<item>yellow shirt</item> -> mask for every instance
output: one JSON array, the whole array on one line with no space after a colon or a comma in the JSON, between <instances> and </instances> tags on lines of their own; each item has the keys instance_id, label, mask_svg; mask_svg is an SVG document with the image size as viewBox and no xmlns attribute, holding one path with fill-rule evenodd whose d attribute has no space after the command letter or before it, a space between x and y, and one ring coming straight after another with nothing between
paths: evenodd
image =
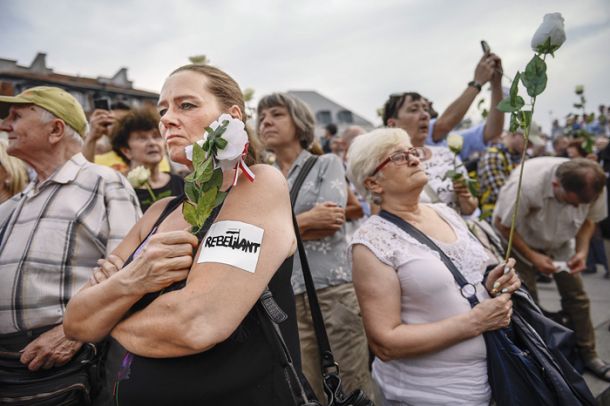
<instances>
[{"instance_id":1,"label":"yellow shirt","mask_svg":"<svg viewBox=\"0 0 610 406\"><path fill-rule=\"evenodd\" d=\"M122 173L126 173L128 169L128 166L118 154L117 155L113 150L103 154L95 155L94 160L95 163L101 165L110 167ZM170 166L168 161L166 157L163 158L159 165L159 170L162 172L170 172Z\"/></svg>"}]
</instances>

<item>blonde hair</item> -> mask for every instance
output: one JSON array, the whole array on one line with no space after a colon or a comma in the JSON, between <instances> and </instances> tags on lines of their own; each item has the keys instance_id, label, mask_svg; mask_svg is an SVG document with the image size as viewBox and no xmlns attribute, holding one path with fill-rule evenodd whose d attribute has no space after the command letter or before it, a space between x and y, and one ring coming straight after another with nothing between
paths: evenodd
<instances>
[{"instance_id":1,"label":"blonde hair","mask_svg":"<svg viewBox=\"0 0 610 406\"><path fill-rule=\"evenodd\" d=\"M228 109L235 104L239 108L242 114L242 120L246 125L247 117L243 94L237 82L229 75L220 69L211 65L189 64L180 67L174 70L170 75L171 76L177 73L185 71L189 71L201 74L207 78L206 89L214 95L219 103L223 108ZM246 164L251 165L259 162L260 143L253 139L253 133L249 126L245 126L249 141L248 154L245 159Z\"/></svg>"},{"instance_id":2,"label":"blonde hair","mask_svg":"<svg viewBox=\"0 0 610 406\"><path fill-rule=\"evenodd\" d=\"M408 134L403 130L399 128L381 128L360 135L355 138L348 150L347 171L347 177L361 195L366 197L370 201L372 198L370 191L365 187L364 182L372 173L379 164L382 161L399 145L404 145L408 147L412 145Z\"/></svg>"},{"instance_id":3,"label":"blonde hair","mask_svg":"<svg viewBox=\"0 0 610 406\"><path fill-rule=\"evenodd\" d=\"M6 188L10 194L12 196L22 191L25 187L29 180L27 174L26 166L24 162L17 158L8 155L6 150L8 145L7 141L3 139L0 139L0 164L8 174L10 181L6 183Z\"/></svg>"}]
</instances>

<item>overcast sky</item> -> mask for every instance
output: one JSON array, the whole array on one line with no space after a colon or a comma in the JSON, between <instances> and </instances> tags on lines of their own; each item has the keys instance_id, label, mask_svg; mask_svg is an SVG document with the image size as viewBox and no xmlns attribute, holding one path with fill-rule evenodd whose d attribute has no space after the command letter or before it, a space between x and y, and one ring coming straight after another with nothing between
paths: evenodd
<instances>
[{"instance_id":1,"label":"overcast sky","mask_svg":"<svg viewBox=\"0 0 610 406\"><path fill-rule=\"evenodd\" d=\"M301 1L279 0L173 1L137 0L71 1L0 0L0 57L17 60L20 65L29 65L38 51L47 52L47 65L60 73L88 76L111 76L121 67L127 67L136 88L158 92L164 79L171 70L187 62L190 55L206 54L212 62L232 75L243 88L253 87L258 97L273 91L316 90L377 124L381 122L375 113L391 92L415 90L433 100L439 112L461 93L473 76L474 68L481 55L480 40L486 38L493 51L502 56L505 73L512 77L517 70L523 70L532 55L530 40L546 12L561 12L565 18L567 42L548 63L548 88L538 99L534 120L548 129L551 115L561 118L573 110L575 84L583 84L588 101L587 110L592 111L600 104L610 105L610 0L509 1L485 0L458 1L444 0L313 0ZM476 122L481 117L474 106L469 114Z\"/></svg>"}]
</instances>

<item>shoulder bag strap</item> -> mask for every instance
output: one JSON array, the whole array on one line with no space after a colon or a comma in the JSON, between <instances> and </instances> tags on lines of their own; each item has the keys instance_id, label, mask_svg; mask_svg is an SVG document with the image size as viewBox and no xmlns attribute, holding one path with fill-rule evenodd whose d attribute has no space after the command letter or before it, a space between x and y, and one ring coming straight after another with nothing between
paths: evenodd
<instances>
[{"instance_id":1,"label":"shoulder bag strap","mask_svg":"<svg viewBox=\"0 0 610 406\"><path fill-rule=\"evenodd\" d=\"M380 217L394 224L410 235L421 243L438 252L445 266L449 269L460 288L460 292L463 297L467 299L472 307L476 306L479 302L476 296L476 289L473 284L469 283L448 256L444 253L442 249L427 236L419 230L401 218L383 209L379 214Z\"/></svg>"},{"instance_id":2,"label":"shoulder bag strap","mask_svg":"<svg viewBox=\"0 0 610 406\"><path fill-rule=\"evenodd\" d=\"M298 194L305 179L317 160L317 156L311 156L305 162L293 184L290 192L291 202L293 209L293 223L297 240L298 250L311 314L319 351L322 368L324 373L332 368L336 368L336 364L330 346L315 288L303 243L294 211L294 207Z\"/></svg>"},{"instance_id":3,"label":"shoulder bag strap","mask_svg":"<svg viewBox=\"0 0 610 406\"><path fill-rule=\"evenodd\" d=\"M271 292L267 286L260 297L259 301L267 316L275 323L282 323L287 317L287 316L275 301ZM291 202L291 206L294 207L294 203L298 194L298 192L304 180L317 160L317 156L310 156L305 162L296 178L290 193ZM298 237L298 227L295 226L295 232Z\"/></svg>"},{"instance_id":4,"label":"shoulder bag strap","mask_svg":"<svg viewBox=\"0 0 610 406\"><path fill-rule=\"evenodd\" d=\"M302 239L300 235L296 217L293 212L293 220L302 270L314 329L318 345L323 372L327 372L331 368L335 368L336 364L331 349L319 304L315 287L308 262Z\"/></svg>"},{"instance_id":5,"label":"shoulder bag strap","mask_svg":"<svg viewBox=\"0 0 610 406\"><path fill-rule=\"evenodd\" d=\"M312 154L305 162L302 167L293 184L290 192L290 196L291 204L293 208L297 198L298 194L305 179L317 161L318 157Z\"/></svg>"}]
</instances>

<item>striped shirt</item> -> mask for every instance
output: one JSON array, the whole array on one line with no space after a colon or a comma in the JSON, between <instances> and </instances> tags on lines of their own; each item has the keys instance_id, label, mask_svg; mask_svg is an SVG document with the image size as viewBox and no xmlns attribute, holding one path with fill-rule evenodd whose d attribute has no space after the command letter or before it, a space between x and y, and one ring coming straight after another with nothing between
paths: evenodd
<instances>
[{"instance_id":1,"label":"striped shirt","mask_svg":"<svg viewBox=\"0 0 610 406\"><path fill-rule=\"evenodd\" d=\"M97 260L108 256L116 247L141 216L136 196L131 186L124 177L114 170L88 162L79 152L65 163L47 179L39 183L30 183L23 192L0 205L0 335L61 323L68 300L88 281Z\"/></svg>"}]
</instances>

